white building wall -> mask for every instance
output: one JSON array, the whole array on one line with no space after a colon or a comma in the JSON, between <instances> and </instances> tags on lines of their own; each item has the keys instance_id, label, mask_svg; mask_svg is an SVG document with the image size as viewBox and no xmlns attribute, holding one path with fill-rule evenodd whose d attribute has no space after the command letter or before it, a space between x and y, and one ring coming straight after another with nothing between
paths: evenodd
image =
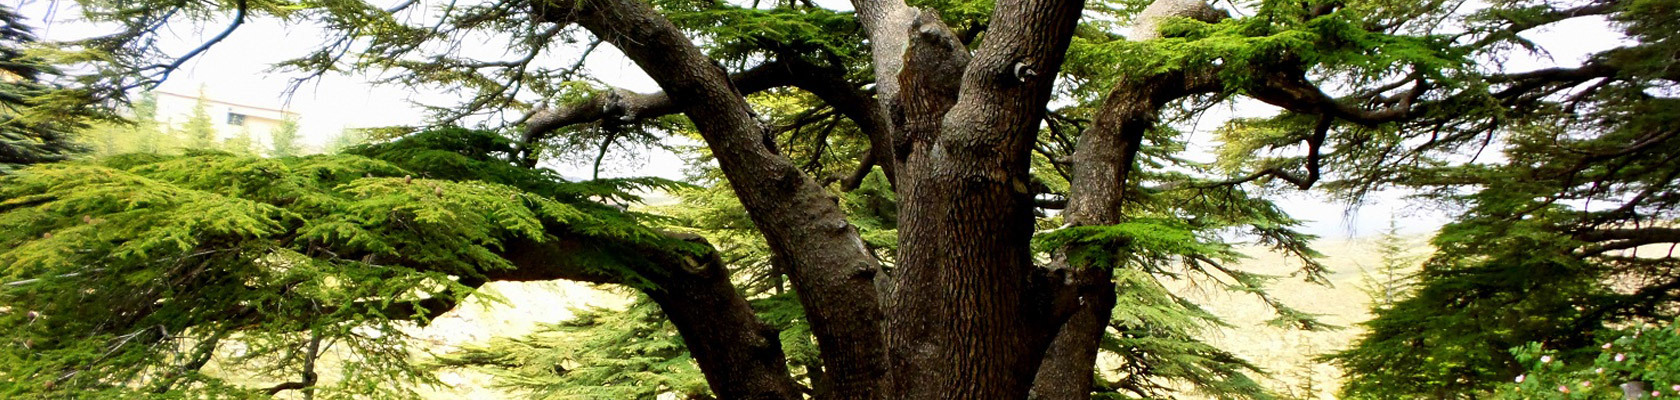
<instances>
[{"instance_id":1,"label":"white building wall","mask_svg":"<svg viewBox=\"0 0 1680 400\"><path fill-rule=\"evenodd\" d=\"M207 112L220 140L225 140L238 135L241 131L248 130L255 146L259 149L269 149L272 137L271 133L279 127L287 117L297 117L296 113L278 109L238 104L207 98ZM169 129L181 129L192 116L193 112L199 101L199 95L194 95L166 92L155 92L157 103L157 117L160 124Z\"/></svg>"}]
</instances>

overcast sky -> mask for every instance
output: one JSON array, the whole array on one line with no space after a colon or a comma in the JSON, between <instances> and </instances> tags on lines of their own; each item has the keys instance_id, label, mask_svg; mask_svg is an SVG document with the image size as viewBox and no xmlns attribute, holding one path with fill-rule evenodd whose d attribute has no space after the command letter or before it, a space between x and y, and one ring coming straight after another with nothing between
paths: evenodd
<instances>
[{"instance_id":1,"label":"overcast sky","mask_svg":"<svg viewBox=\"0 0 1680 400\"><path fill-rule=\"evenodd\" d=\"M307 141L320 145L343 128L409 125L421 121L422 113L408 103L456 104L465 100L464 94L456 92L415 93L400 88L372 86L366 76L329 76L306 85L290 97L284 95L291 75L267 72L269 64L303 54L322 43L319 31L301 27L288 28L270 19L249 21L219 45L189 63L158 90L192 95L202 88L214 99L262 107L281 108L302 114L302 129ZM1387 229L1390 220L1397 221L1405 233L1418 234L1432 231L1447 219L1447 214L1403 201L1401 193L1387 193L1357 208L1318 201L1310 192L1288 196L1282 205L1296 217L1312 221L1306 231L1331 238L1369 235ZM1524 36L1544 45L1552 57L1520 57L1507 64L1513 70L1578 65L1587 54L1616 45L1619 39L1602 20L1580 20L1536 30ZM585 65L595 76L611 84L640 92L657 91L656 85L632 63L604 44ZM75 16L60 9L54 16L47 13L56 3L44 0L24 0L18 9L35 20L36 34L49 40L84 37L97 30L71 20ZM604 171L604 176L651 175L680 179L682 162L668 154L655 154L630 165L618 165ZM1213 146L1211 130L1218 127L1225 116L1264 116L1276 111L1266 106L1245 103L1196 122L1193 141L1203 149ZM182 54L221 28L212 24L209 33L183 27L169 32L165 45ZM567 176L584 177L590 175L584 165L553 165ZM843 7L845 3L822 1L826 5Z\"/></svg>"}]
</instances>

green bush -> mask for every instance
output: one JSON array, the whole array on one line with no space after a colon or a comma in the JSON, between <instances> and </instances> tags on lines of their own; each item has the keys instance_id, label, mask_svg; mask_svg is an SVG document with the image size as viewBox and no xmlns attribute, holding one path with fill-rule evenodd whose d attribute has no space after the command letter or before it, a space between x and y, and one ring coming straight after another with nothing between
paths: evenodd
<instances>
[{"instance_id":1,"label":"green bush","mask_svg":"<svg viewBox=\"0 0 1680 400\"><path fill-rule=\"evenodd\" d=\"M1611 332L1603 337L1616 339L1603 342L1595 358L1565 361L1554 351L1534 343L1511 350L1517 359L1530 369L1499 389L1496 398L1503 399L1636 399L1680 397L1680 327L1670 321L1655 325L1643 325ZM1636 389L1623 386L1641 385Z\"/></svg>"}]
</instances>

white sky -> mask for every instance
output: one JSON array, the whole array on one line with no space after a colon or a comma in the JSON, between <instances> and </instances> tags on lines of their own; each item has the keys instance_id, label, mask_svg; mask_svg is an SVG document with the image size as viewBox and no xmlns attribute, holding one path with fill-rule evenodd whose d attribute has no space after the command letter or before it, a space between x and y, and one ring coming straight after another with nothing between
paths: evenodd
<instances>
[{"instance_id":1,"label":"white sky","mask_svg":"<svg viewBox=\"0 0 1680 400\"><path fill-rule=\"evenodd\" d=\"M314 50L322 40L318 31L305 27L288 28L268 18L250 21L221 43L183 67L158 89L162 91L191 94L203 87L211 98L254 106L285 109L302 114L301 127L308 143L322 144L343 128L417 124L424 117L409 101L431 104L457 104L467 99L467 94L446 92L416 93L399 88L369 85L369 77L332 75L306 85L288 99L283 94L292 75L266 72L270 64ZM1400 193L1386 193L1357 208L1322 202L1309 192L1287 196L1282 205L1296 217L1312 221L1304 230L1331 239L1380 233L1394 219L1407 234L1429 233L1448 219L1442 211L1424 209L1404 201ZM1578 65L1586 55L1613 46L1620 38L1601 20L1584 19L1539 29L1524 35L1546 46L1553 59L1536 58L1515 60L1507 66L1514 70ZM586 65L592 75L610 84L641 92L657 91L656 85L641 70L609 46L603 45ZM45 15L52 6L65 7L68 3L39 0L21 0L20 13L35 19L36 34L49 40L82 37L94 32L89 26L69 20L75 16L60 9L57 15ZM631 164L604 169L603 176L648 175L681 178L682 161L669 153L653 154ZM221 29L213 23L207 32L184 29L172 31L165 44L181 55ZM1213 146L1211 131L1221 125L1222 117L1211 116L1201 120L1193 134L1203 149ZM1276 111L1267 106L1245 102L1230 110L1229 116L1265 116ZM588 177L587 165L552 165L569 177ZM823 1L825 6L846 6L843 2Z\"/></svg>"}]
</instances>

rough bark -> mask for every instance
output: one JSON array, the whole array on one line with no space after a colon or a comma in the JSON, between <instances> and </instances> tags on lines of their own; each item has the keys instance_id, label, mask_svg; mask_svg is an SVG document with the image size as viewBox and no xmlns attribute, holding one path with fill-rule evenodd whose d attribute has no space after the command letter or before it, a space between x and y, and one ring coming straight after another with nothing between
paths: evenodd
<instances>
[{"instance_id":1,"label":"rough bark","mask_svg":"<svg viewBox=\"0 0 1680 400\"><path fill-rule=\"evenodd\" d=\"M658 304L683 336L685 343L704 374L713 392L724 399L801 399L800 386L791 378L777 331L764 324L733 285L727 266L715 251L693 254L654 248L627 248L619 244L595 242L586 239L563 237L543 242L516 240L509 242L503 255L515 265L514 269L486 271L486 279L494 281L550 281L560 279L587 282L633 284L644 279L649 286L639 288ZM599 263L610 260L625 269L615 273L607 272ZM672 236L676 239L705 243L696 236Z\"/></svg>"},{"instance_id":2,"label":"rough bark","mask_svg":"<svg viewBox=\"0 0 1680 400\"><path fill-rule=\"evenodd\" d=\"M881 109L892 109L892 103L898 99L899 87L898 75L903 67L904 56L911 36L911 25L920 12L910 7L902 0L852 0L852 5L857 11L859 21L865 31L870 43L877 84L876 90Z\"/></svg>"},{"instance_id":3,"label":"rough bark","mask_svg":"<svg viewBox=\"0 0 1680 400\"><path fill-rule=\"evenodd\" d=\"M888 397L904 399L1005 399L1025 397L1040 358L1047 346L1059 316L1044 312L1049 302L1034 296L1031 253L1032 201L1028 184L1028 153L1082 4L1079 0L1018 0L998 2L988 35L964 71L957 100L944 115L937 137L930 138L927 151L912 151L902 174L899 187L911 190L904 198L900 224L900 264L889 301L888 340L892 356Z\"/></svg>"},{"instance_id":4,"label":"rough bark","mask_svg":"<svg viewBox=\"0 0 1680 400\"><path fill-rule=\"evenodd\" d=\"M644 292L658 304L682 336L690 353L700 366L713 392L722 399L801 399L800 386L791 379L781 344L778 331L760 321L730 280L730 271L716 253L712 252L705 257L693 273L655 281L658 289Z\"/></svg>"},{"instance_id":5,"label":"rough bark","mask_svg":"<svg viewBox=\"0 0 1680 400\"><path fill-rule=\"evenodd\" d=\"M780 333L761 322L729 278L729 269L715 250L695 254L651 247L627 247L616 242L599 242L578 237L560 237L552 240L509 240L502 254L515 268L486 271L486 281L555 281L559 279L606 284L632 284L657 303L680 333L714 393L723 398L800 398L800 388L788 371L788 361L781 350ZM696 235L674 235L672 239L707 244ZM609 272L602 262L612 262L618 271ZM474 279L469 286L483 283Z\"/></svg>"},{"instance_id":6,"label":"rough bark","mask_svg":"<svg viewBox=\"0 0 1680 400\"><path fill-rule=\"evenodd\" d=\"M635 0L602 0L553 5L569 12L568 17L619 49L651 75L694 124L715 155L722 170L754 222L768 241L774 260L781 260L797 291L823 355L831 398L861 399L875 398L881 377L885 374L886 354L881 326L882 312L875 288L881 270L839 208L834 197L785 158L764 145L767 128L753 117L741 92L732 84L725 72L696 48L682 32L646 4Z\"/></svg>"}]
</instances>

